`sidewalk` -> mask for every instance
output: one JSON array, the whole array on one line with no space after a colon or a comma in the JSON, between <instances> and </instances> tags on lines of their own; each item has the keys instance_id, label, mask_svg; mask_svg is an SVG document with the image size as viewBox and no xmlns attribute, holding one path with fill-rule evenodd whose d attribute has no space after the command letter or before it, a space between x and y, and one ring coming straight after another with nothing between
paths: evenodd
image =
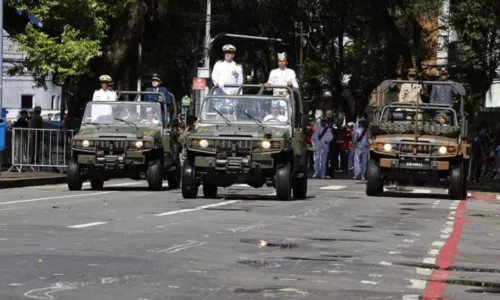
<instances>
[{"instance_id":1,"label":"sidewalk","mask_svg":"<svg viewBox=\"0 0 500 300\"><path fill-rule=\"evenodd\" d=\"M66 174L51 173L45 172L25 172L21 173L17 172L2 172L0 179L0 189L12 188L21 187L43 185L57 184L66 183Z\"/></svg>"}]
</instances>

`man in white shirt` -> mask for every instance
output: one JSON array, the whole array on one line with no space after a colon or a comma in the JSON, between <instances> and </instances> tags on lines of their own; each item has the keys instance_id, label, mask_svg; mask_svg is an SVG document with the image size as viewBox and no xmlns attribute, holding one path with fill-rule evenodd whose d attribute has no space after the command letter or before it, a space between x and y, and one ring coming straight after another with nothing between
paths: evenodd
<instances>
[{"instance_id":1,"label":"man in white shirt","mask_svg":"<svg viewBox=\"0 0 500 300\"><path fill-rule=\"evenodd\" d=\"M274 122L272 121L286 122L289 120L284 116L280 114L280 107L279 102L277 102L273 101L271 105L271 114L268 115L261 121L265 122L269 121Z\"/></svg>"},{"instance_id":2,"label":"man in white shirt","mask_svg":"<svg viewBox=\"0 0 500 300\"><path fill-rule=\"evenodd\" d=\"M215 90L215 94L229 94L227 95L237 94L238 88L227 88L223 85L243 85L243 70L241 65L235 63L233 59L235 55L236 49L233 45L228 44L223 46L224 57L225 59L219 61L214 65L212 75L212 80L214 85L218 85L220 87Z\"/></svg>"},{"instance_id":3,"label":"man in white shirt","mask_svg":"<svg viewBox=\"0 0 500 300\"><path fill-rule=\"evenodd\" d=\"M326 174L328 153L329 153L329 145L333 138L332 131L327 127L327 121L324 117L316 128L312 136L312 141L313 145L315 145L317 149L314 156L315 165L314 168L314 178L318 177L325 178Z\"/></svg>"},{"instance_id":4,"label":"man in white shirt","mask_svg":"<svg viewBox=\"0 0 500 300\"><path fill-rule=\"evenodd\" d=\"M278 53L278 62L279 68L273 69L270 73L269 77L268 82L263 85L267 88L272 85L286 86L290 87L294 90L299 88L298 83L296 78L296 74L294 70L287 68L288 62L286 53ZM273 96L288 96L288 91L285 89L278 89L274 88L273 91Z\"/></svg>"},{"instance_id":5,"label":"man in white shirt","mask_svg":"<svg viewBox=\"0 0 500 300\"><path fill-rule=\"evenodd\" d=\"M427 88L425 84L404 83L401 86L399 94L399 102L415 102L422 103L421 95L427 93ZM413 81L417 81L417 74L416 70L412 68L408 72L408 80Z\"/></svg>"},{"instance_id":6,"label":"man in white shirt","mask_svg":"<svg viewBox=\"0 0 500 300\"><path fill-rule=\"evenodd\" d=\"M111 90L111 86L112 78L108 75L101 75L99 79L101 83L101 89L94 92L92 102L107 101L117 101L117 93ZM92 115L92 122L94 122L98 117L106 115L112 115L112 110L111 106L106 104L98 105L94 104L92 107L91 117Z\"/></svg>"}]
</instances>

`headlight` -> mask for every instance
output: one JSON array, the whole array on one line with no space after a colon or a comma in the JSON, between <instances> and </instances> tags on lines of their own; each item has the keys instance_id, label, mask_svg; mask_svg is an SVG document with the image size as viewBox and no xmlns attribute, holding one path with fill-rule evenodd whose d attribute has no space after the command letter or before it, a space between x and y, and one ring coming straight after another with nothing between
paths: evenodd
<instances>
[{"instance_id":1,"label":"headlight","mask_svg":"<svg viewBox=\"0 0 500 300\"><path fill-rule=\"evenodd\" d=\"M137 141L135 144L136 147L139 148L143 147L143 142L141 141Z\"/></svg>"},{"instance_id":2,"label":"headlight","mask_svg":"<svg viewBox=\"0 0 500 300\"><path fill-rule=\"evenodd\" d=\"M263 141L261 145L262 145L262 148L267 149L269 149L271 147L271 143L268 141Z\"/></svg>"},{"instance_id":3,"label":"headlight","mask_svg":"<svg viewBox=\"0 0 500 300\"><path fill-rule=\"evenodd\" d=\"M207 148L209 145L208 141L203 139L204 140L200 140L199 144L201 148Z\"/></svg>"},{"instance_id":4,"label":"headlight","mask_svg":"<svg viewBox=\"0 0 500 300\"><path fill-rule=\"evenodd\" d=\"M442 154L446 154L447 152L447 148L443 146L439 148L439 153Z\"/></svg>"},{"instance_id":5,"label":"headlight","mask_svg":"<svg viewBox=\"0 0 500 300\"><path fill-rule=\"evenodd\" d=\"M384 151L389 152L392 150L392 145L390 144L385 144L384 147Z\"/></svg>"},{"instance_id":6,"label":"headlight","mask_svg":"<svg viewBox=\"0 0 500 300\"><path fill-rule=\"evenodd\" d=\"M82 143L82 146L85 147L89 147L90 143L88 140L84 140Z\"/></svg>"}]
</instances>

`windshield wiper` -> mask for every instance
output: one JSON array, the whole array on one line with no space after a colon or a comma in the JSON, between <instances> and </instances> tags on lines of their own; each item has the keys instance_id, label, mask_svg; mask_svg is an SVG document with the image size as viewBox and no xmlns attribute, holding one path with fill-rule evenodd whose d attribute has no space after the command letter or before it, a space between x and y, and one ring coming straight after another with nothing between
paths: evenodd
<instances>
[{"instance_id":1,"label":"windshield wiper","mask_svg":"<svg viewBox=\"0 0 500 300\"><path fill-rule=\"evenodd\" d=\"M259 126L264 127L264 126L261 121L256 118L248 113L242 110L239 111L243 113L258 124Z\"/></svg>"},{"instance_id":2,"label":"windshield wiper","mask_svg":"<svg viewBox=\"0 0 500 300\"><path fill-rule=\"evenodd\" d=\"M230 120L225 117L221 112L214 107L211 108L218 113L225 121L227 124L227 125L231 126L231 124Z\"/></svg>"},{"instance_id":3,"label":"windshield wiper","mask_svg":"<svg viewBox=\"0 0 500 300\"><path fill-rule=\"evenodd\" d=\"M120 121L128 124L134 127L138 130L139 130L138 126L132 122L122 119L118 118L114 118L114 120Z\"/></svg>"}]
</instances>

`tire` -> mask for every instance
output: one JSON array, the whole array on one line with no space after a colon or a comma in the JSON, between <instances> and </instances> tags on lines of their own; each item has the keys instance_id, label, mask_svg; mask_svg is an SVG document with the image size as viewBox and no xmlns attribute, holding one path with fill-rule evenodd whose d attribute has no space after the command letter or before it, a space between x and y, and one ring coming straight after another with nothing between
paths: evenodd
<instances>
[{"instance_id":1,"label":"tire","mask_svg":"<svg viewBox=\"0 0 500 300\"><path fill-rule=\"evenodd\" d=\"M80 166L76 163L74 158L73 157L69 159L68 164L67 177L67 181L68 187L70 191L80 191L82 188L83 181L81 177L80 170Z\"/></svg>"},{"instance_id":2,"label":"tire","mask_svg":"<svg viewBox=\"0 0 500 300\"><path fill-rule=\"evenodd\" d=\"M293 195L294 199L301 200L306 199L307 197L307 173L304 173L303 177L294 179L293 182L293 188L292 186L293 191Z\"/></svg>"},{"instance_id":3,"label":"tire","mask_svg":"<svg viewBox=\"0 0 500 300\"><path fill-rule=\"evenodd\" d=\"M467 189L463 186L465 178L463 163L460 163L460 165L452 168L451 170L450 168L449 181L449 188L448 186L449 195L450 199L455 200L463 200L464 198L464 190Z\"/></svg>"},{"instance_id":4,"label":"tire","mask_svg":"<svg viewBox=\"0 0 500 300\"><path fill-rule=\"evenodd\" d=\"M217 196L218 186L219 185L213 184L203 183L203 191L204 197L209 198L214 198Z\"/></svg>"},{"instance_id":5,"label":"tire","mask_svg":"<svg viewBox=\"0 0 500 300\"><path fill-rule=\"evenodd\" d=\"M174 162L174 164L176 168L176 170L167 173L167 179L169 187L169 189L177 189L180 187L182 172L182 168L179 155L176 155L177 157Z\"/></svg>"},{"instance_id":6,"label":"tire","mask_svg":"<svg viewBox=\"0 0 500 300\"><path fill-rule=\"evenodd\" d=\"M188 157L184 162L182 173L182 181L181 185L182 195L184 199L193 199L197 198L198 192L198 185L196 181L196 173L195 168Z\"/></svg>"},{"instance_id":7,"label":"tire","mask_svg":"<svg viewBox=\"0 0 500 300\"><path fill-rule=\"evenodd\" d=\"M161 191L163 188L163 163L161 159L157 158L154 163L149 165L147 171L146 176L148 184L149 189L153 191Z\"/></svg>"},{"instance_id":8,"label":"tire","mask_svg":"<svg viewBox=\"0 0 500 300\"><path fill-rule=\"evenodd\" d=\"M366 196L379 196L383 191L383 183L381 175L380 167L377 165L373 159L370 159L368 163L367 174Z\"/></svg>"},{"instance_id":9,"label":"tire","mask_svg":"<svg viewBox=\"0 0 500 300\"><path fill-rule=\"evenodd\" d=\"M292 192L292 171L291 164L292 163L288 162L284 165L277 168L275 177L276 193L278 200L290 200Z\"/></svg>"},{"instance_id":10,"label":"tire","mask_svg":"<svg viewBox=\"0 0 500 300\"><path fill-rule=\"evenodd\" d=\"M95 179L91 180L91 188L94 190L102 190L104 185L104 181L99 179Z\"/></svg>"},{"instance_id":11,"label":"tire","mask_svg":"<svg viewBox=\"0 0 500 300\"><path fill-rule=\"evenodd\" d=\"M462 199L467 199L468 193L468 180L467 180L469 172L470 164L470 160L464 160L463 164L464 168L463 181L463 190Z\"/></svg>"}]
</instances>

